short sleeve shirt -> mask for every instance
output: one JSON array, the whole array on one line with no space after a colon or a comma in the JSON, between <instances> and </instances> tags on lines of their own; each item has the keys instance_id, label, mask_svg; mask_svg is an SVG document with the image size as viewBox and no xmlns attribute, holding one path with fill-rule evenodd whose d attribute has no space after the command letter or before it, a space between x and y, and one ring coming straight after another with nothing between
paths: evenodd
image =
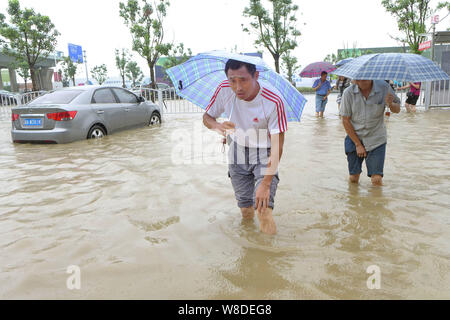
<instances>
[{"instance_id":1,"label":"short sleeve shirt","mask_svg":"<svg viewBox=\"0 0 450 320\"><path fill-rule=\"evenodd\" d=\"M316 94L319 95L327 95L329 90L332 88L330 83L327 79L322 85L319 90L316 91ZM321 80L320 78L316 80L313 85L313 88L315 88L320 84Z\"/></svg>"},{"instance_id":2,"label":"short sleeve shirt","mask_svg":"<svg viewBox=\"0 0 450 320\"><path fill-rule=\"evenodd\" d=\"M385 98L389 92L394 96L394 102L400 103L400 99L396 95L388 83L384 81L373 81L373 87L367 101L360 91L357 85L353 84L344 91L341 103L340 115L346 117L350 117L351 121L356 133L368 152L386 143L387 141L387 132L384 122Z\"/></svg>"},{"instance_id":3,"label":"short sleeve shirt","mask_svg":"<svg viewBox=\"0 0 450 320\"><path fill-rule=\"evenodd\" d=\"M260 85L260 90L255 98L251 101L240 100L232 90L228 81L224 81L219 85L206 110L207 113L214 118L218 118L223 115L236 125L236 130L232 137L239 145L254 148L270 148L270 136L287 131L286 103L277 89L270 85L265 83Z\"/></svg>"}]
</instances>

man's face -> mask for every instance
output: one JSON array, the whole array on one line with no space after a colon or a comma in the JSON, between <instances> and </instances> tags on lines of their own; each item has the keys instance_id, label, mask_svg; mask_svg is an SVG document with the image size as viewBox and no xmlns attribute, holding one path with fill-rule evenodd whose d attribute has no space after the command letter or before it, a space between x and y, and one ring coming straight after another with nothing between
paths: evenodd
<instances>
[{"instance_id":1,"label":"man's face","mask_svg":"<svg viewBox=\"0 0 450 320\"><path fill-rule=\"evenodd\" d=\"M355 81L358 86L361 90L367 90L371 88L372 84L372 80L357 80Z\"/></svg>"},{"instance_id":2,"label":"man's face","mask_svg":"<svg viewBox=\"0 0 450 320\"><path fill-rule=\"evenodd\" d=\"M321 77L321 81L324 82L325 82L327 78L327 74L322 74Z\"/></svg>"},{"instance_id":3,"label":"man's face","mask_svg":"<svg viewBox=\"0 0 450 320\"><path fill-rule=\"evenodd\" d=\"M256 72L254 76L251 75L245 66L243 66L236 70L229 69L227 75L230 85L233 91L239 99L248 101L253 96L255 91L258 87L257 81L259 76L259 72Z\"/></svg>"}]
</instances>

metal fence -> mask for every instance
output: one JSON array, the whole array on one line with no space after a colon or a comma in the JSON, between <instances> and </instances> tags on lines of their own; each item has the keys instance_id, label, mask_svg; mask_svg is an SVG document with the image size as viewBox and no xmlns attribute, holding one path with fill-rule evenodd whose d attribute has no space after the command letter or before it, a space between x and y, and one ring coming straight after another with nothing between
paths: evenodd
<instances>
[{"instance_id":1,"label":"metal fence","mask_svg":"<svg viewBox=\"0 0 450 320\"><path fill-rule=\"evenodd\" d=\"M181 97L177 94L174 88L159 90L146 88L140 90L139 94L145 98L146 100L151 101L159 105L163 113L168 114L182 114L203 113L204 111L203 109Z\"/></svg>"},{"instance_id":2,"label":"metal fence","mask_svg":"<svg viewBox=\"0 0 450 320\"><path fill-rule=\"evenodd\" d=\"M427 109L430 107L450 107L450 80L444 80L442 81L436 81L426 84L427 91L432 94L426 94L425 99L426 100L425 105Z\"/></svg>"},{"instance_id":3,"label":"metal fence","mask_svg":"<svg viewBox=\"0 0 450 320\"><path fill-rule=\"evenodd\" d=\"M40 96L46 93L46 91L37 91L35 92L28 92L20 94L8 93L4 92L0 92L0 107L14 106L18 106L23 105L28 103L39 96Z\"/></svg>"}]
</instances>

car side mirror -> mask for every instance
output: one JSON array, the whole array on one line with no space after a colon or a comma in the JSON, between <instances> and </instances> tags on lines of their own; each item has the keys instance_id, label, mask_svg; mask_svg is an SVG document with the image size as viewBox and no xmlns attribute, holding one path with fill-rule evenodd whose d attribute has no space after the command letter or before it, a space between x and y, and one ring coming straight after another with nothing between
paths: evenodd
<instances>
[{"instance_id":1,"label":"car side mirror","mask_svg":"<svg viewBox=\"0 0 450 320\"><path fill-rule=\"evenodd\" d=\"M138 102L141 103L146 101L144 97L140 96L138 98Z\"/></svg>"}]
</instances>

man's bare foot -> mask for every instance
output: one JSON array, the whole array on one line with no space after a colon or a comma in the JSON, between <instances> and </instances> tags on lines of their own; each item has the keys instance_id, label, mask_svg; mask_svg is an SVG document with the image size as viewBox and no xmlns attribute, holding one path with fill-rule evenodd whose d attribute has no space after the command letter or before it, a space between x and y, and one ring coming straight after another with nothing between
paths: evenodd
<instances>
[{"instance_id":1,"label":"man's bare foot","mask_svg":"<svg viewBox=\"0 0 450 320\"><path fill-rule=\"evenodd\" d=\"M272 235L276 234L277 230L276 229L276 225L272 215L272 208L268 208L260 212L258 212L258 216L260 224L260 231L266 234Z\"/></svg>"},{"instance_id":2,"label":"man's bare foot","mask_svg":"<svg viewBox=\"0 0 450 320\"><path fill-rule=\"evenodd\" d=\"M254 210L252 207L250 208L242 208L241 211L243 220L253 220L255 215Z\"/></svg>"},{"instance_id":3,"label":"man's bare foot","mask_svg":"<svg viewBox=\"0 0 450 320\"><path fill-rule=\"evenodd\" d=\"M269 219L265 220L260 220L260 228L261 232L262 232L269 235L275 235L277 232L276 225L273 219L269 220Z\"/></svg>"}]
</instances>

